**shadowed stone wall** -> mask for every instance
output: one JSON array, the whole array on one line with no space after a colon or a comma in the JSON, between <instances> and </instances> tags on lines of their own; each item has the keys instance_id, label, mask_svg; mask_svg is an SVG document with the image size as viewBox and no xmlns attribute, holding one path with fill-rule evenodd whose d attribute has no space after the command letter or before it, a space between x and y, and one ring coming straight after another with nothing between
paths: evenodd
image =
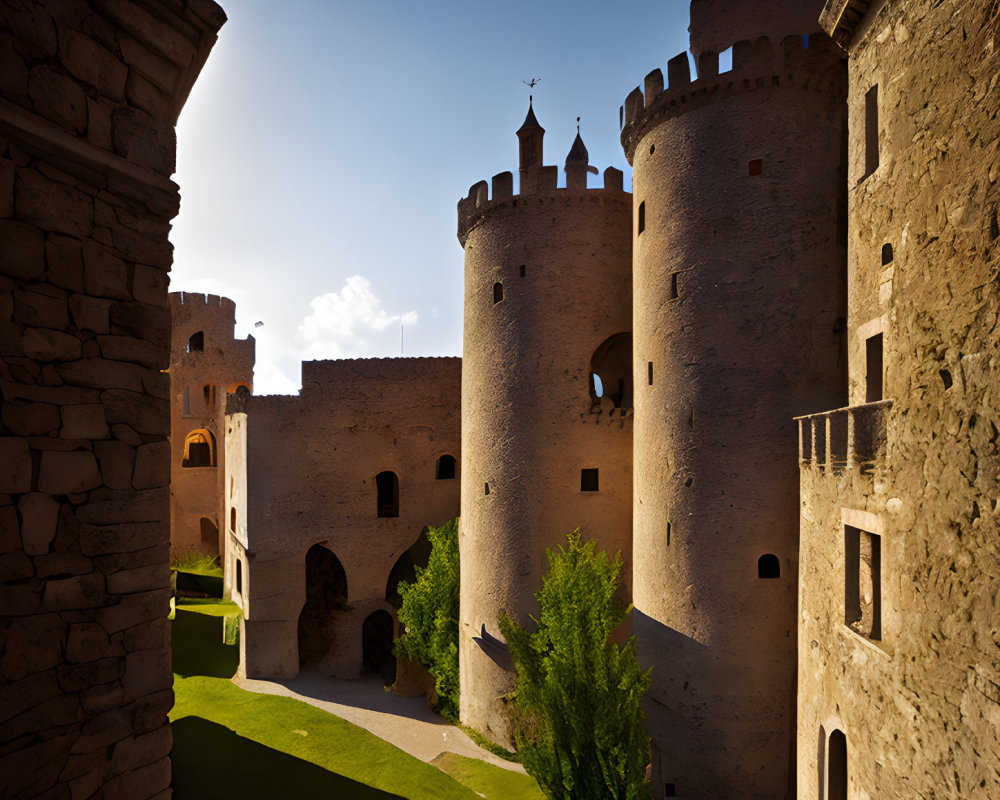
<instances>
[{"instance_id":1,"label":"shadowed stone wall","mask_svg":"<svg viewBox=\"0 0 1000 800\"><path fill-rule=\"evenodd\" d=\"M933 797L994 798L1000 796L1000 608L997 589L1000 572L1000 450L1000 325L1000 227L997 220L1000 201L1000 6L991 0L956 3L912 0L872 4L831 0L823 20L849 51L849 273L850 409L803 420L798 742L799 798L827 798L838 779L835 734L846 737L848 797ZM881 384L885 400L867 403Z\"/></svg>"},{"instance_id":2,"label":"shadowed stone wall","mask_svg":"<svg viewBox=\"0 0 1000 800\"><path fill-rule=\"evenodd\" d=\"M178 187L168 179L174 170L175 120L226 16L209 0L15 2L0 3L0 454L0 794L5 798L92 796L138 798L169 797L171 737L166 715L172 703L169 637L168 376L170 318L166 290L172 255L167 233L178 210Z\"/></svg>"}]
</instances>

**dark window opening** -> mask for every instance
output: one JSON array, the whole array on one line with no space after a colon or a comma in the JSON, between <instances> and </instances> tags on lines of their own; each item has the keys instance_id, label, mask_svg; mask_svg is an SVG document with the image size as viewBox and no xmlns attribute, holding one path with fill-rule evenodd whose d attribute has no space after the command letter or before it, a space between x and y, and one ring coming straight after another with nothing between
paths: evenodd
<instances>
[{"instance_id":1,"label":"dark window opening","mask_svg":"<svg viewBox=\"0 0 1000 800\"><path fill-rule=\"evenodd\" d=\"M488 482L484 482L484 495L489 495L490 493L490 487Z\"/></svg>"},{"instance_id":2,"label":"dark window opening","mask_svg":"<svg viewBox=\"0 0 1000 800\"><path fill-rule=\"evenodd\" d=\"M318 664L334 647L345 645L335 641L341 612L347 611L348 587L346 573L339 559L329 550L321 545L315 545L306 553L305 561L306 600L298 619L298 644L300 665Z\"/></svg>"},{"instance_id":3,"label":"dark window opening","mask_svg":"<svg viewBox=\"0 0 1000 800\"><path fill-rule=\"evenodd\" d=\"M881 640L881 536L846 525L845 530L845 624L863 636L875 640Z\"/></svg>"},{"instance_id":4,"label":"dark window opening","mask_svg":"<svg viewBox=\"0 0 1000 800\"><path fill-rule=\"evenodd\" d=\"M216 444L214 435L206 429L197 429L186 435L185 440L182 467L186 468L203 467L216 467Z\"/></svg>"},{"instance_id":5,"label":"dark window opening","mask_svg":"<svg viewBox=\"0 0 1000 800\"><path fill-rule=\"evenodd\" d=\"M522 278L526 276L526 265L520 265L519 269L519 273Z\"/></svg>"},{"instance_id":6,"label":"dark window opening","mask_svg":"<svg viewBox=\"0 0 1000 800\"><path fill-rule=\"evenodd\" d=\"M187 345L187 353L196 352L204 351L204 333L200 331L193 334L189 339Z\"/></svg>"},{"instance_id":7,"label":"dark window opening","mask_svg":"<svg viewBox=\"0 0 1000 800\"><path fill-rule=\"evenodd\" d=\"M399 586L401 582L413 583L416 578L415 567L426 567L428 563L431 547L427 534L427 528L424 528L414 544L399 557L392 569L387 580L385 598L388 603L398 610L402 604L402 598L399 592Z\"/></svg>"},{"instance_id":8,"label":"dark window opening","mask_svg":"<svg viewBox=\"0 0 1000 800\"><path fill-rule=\"evenodd\" d=\"M891 243L883 244L881 253L882 259L882 265L884 266L892 262L894 257L893 252L893 247Z\"/></svg>"},{"instance_id":9,"label":"dark window opening","mask_svg":"<svg viewBox=\"0 0 1000 800\"><path fill-rule=\"evenodd\" d=\"M374 612L365 619L362 626L363 664L365 672L379 675L387 687L395 682L396 675L396 659L393 653L393 642L395 634L395 623L393 617L386 610L379 610Z\"/></svg>"},{"instance_id":10,"label":"dark window opening","mask_svg":"<svg viewBox=\"0 0 1000 800\"><path fill-rule=\"evenodd\" d=\"M639 204L638 211L638 233L640 234L644 232L645 228L645 205L644 201Z\"/></svg>"},{"instance_id":11,"label":"dark window opening","mask_svg":"<svg viewBox=\"0 0 1000 800\"><path fill-rule=\"evenodd\" d=\"M671 543L671 523L668 521L666 524L666 543L668 547Z\"/></svg>"},{"instance_id":12,"label":"dark window opening","mask_svg":"<svg viewBox=\"0 0 1000 800\"><path fill-rule=\"evenodd\" d=\"M866 340L866 397L865 402L875 402L883 399L883 335L879 333Z\"/></svg>"},{"instance_id":13,"label":"dark window opening","mask_svg":"<svg viewBox=\"0 0 1000 800\"><path fill-rule=\"evenodd\" d=\"M242 596L243 592L242 569L242 563L240 559L236 559L236 590L238 594Z\"/></svg>"},{"instance_id":14,"label":"dark window opening","mask_svg":"<svg viewBox=\"0 0 1000 800\"><path fill-rule=\"evenodd\" d=\"M219 530L217 525L213 520L203 516L200 520L200 535L202 551L216 556L219 552L218 541Z\"/></svg>"},{"instance_id":15,"label":"dark window opening","mask_svg":"<svg viewBox=\"0 0 1000 800\"><path fill-rule=\"evenodd\" d=\"M599 472L598 468L585 468L581 470L581 491L588 492L595 492L599 491Z\"/></svg>"},{"instance_id":16,"label":"dark window opening","mask_svg":"<svg viewBox=\"0 0 1000 800\"><path fill-rule=\"evenodd\" d=\"M676 797L676 789L675 784L671 783L664 783L664 793L665 797Z\"/></svg>"},{"instance_id":17,"label":"dark window opening","mask_svg":"<svg viewBox=\"0 0 1000 800\"><path fill-rule=\"evenodd\" d=\"M205 384L202 389L205 406L209 409L213 409L215 405L216 392L216 388L214 384Z\"/></svg>"},{"instance_id":18,"label":"dark window opening","mask_svg":"<svg viewBox=\"0 0 1000 800\"><path fill-rule=\"evenodd\" d=\"M648 385L653 385L653 362L649 361L647 365L648 373Z\"/></svg>"},{"instance_id":19,"label":"dark window opening","mask_svg":"<svg viewBox=\"0 0 1000 800\"><path fill-rule=\"evenodd\" d=\"M235 532L236 530L237 513L235 507L231 507L230 512L230 530Z\"/></svg>"},{"instance_id":20,"label":"dark window opening","mask_svg":"<svg viewBox=\"0 0 1000 800\"><path fill-rule=\"evenodd\" d=\"M628 332L615 334L604 341L593 354L590 367L591 371L590 390L592 405L596 407L605 396L611 401L614 408L633 408L632 351L632 333Z\"/></svg>"},{"instance_id":21,"label":"dark window opening","mask_svg":"<svg viewBox=\"0 0 1000 800\"><path fill-rule=\"evenodd\" d=\"M941 377L945 390L947 390L951 388L953 384L953 379L950 371L946 369L941 369L943 370L939 370L939 376Z\"/></svg>"},{"instance_id":22,"label":"dark window opening","mask_svg":"<svg viewBox=\"0 0 1000 800\"><path fill-rule=\"evenodd\" d=\"M764 554L758 560L757 570L759 579L776 579L780 578L780 563L778 557L773 554Z\"/></svg>"},{"instance_id":23,"label":"dark window opening","mask_svg":"<svg viewBox=\"0 0 1000 800\"><path fill-rule=\"evenodd\" d=\"M649 154L652 155L654 154L655 150L655 145L651 144L649 150Z\"/></svg>"},{"instance_id":24,"label":"dark window opening","mask_svg":"<svg viewBox=\"0 0 1000 800\"><path fill-rule=\"evenodd\" d=\"M758 176L762 174L763 166L763 159L755 159L748 162L748 176Z\"/></svg>"},{"instance_id":25,"label":"dark window opening","mask_svg":"<svg viewBox=\"0 0 1000 800\"><path fill-rule=\"evenodd\" d=\"M878 85L876 84L869 89L865 97L865 170L864 177L867 177L877 170L880 160L878 96Z\"/></svg>"},{"instance_id":26,"label":"dark window opening","mask_svg":"<svg viewBox=\"0 0 1000 800\"><path fill-rule=\"evenodd\" d=\"M846 736L841 730L835 730L830 734L828 756L828 765L827 796L828 800L848 800L848 772Z\"/></svg>"},{"instance_id":27,"label":"dark window opening","mask_svg":"<svg viewBox=\"0 0 1000 800\"><path fill-rule=\"evenodd\" d=\"M671 276L670 299L677 299L679 295L678 288L678 273L673 273Z\"/></svg>"},{"instance_id":28,"label":"dark window opening","mask_svg":"<svg viewBox=\"0 0 1000 800\"><path fill-rule=\"evenodd\" d=\"M501 282L496 282L493 286L493 300L494 304L501 302L504 298L503 287Z\"/></svg>"},{"instance_id":29,"label":"dark window opening","mask_svg":"<svg viewBox=\"0 0 1000 800\"><path fill-rule=\"evenodd\" d=\"M377 502L377 516L391 518L399 516L399 490L398 479L393 471L383 471L376 476Z\"/></svg>"},{"instance_id":30,"label":"dark window opening","mask_svg":"<svg viewBox=\"0 0 1000 800\"><path fill-rule=\"evenodd\" d=\"M436 469L436 480L447 480L454 479L456 475L456 457L446 454L439 457Z\"/></svg>"}]
</instances>

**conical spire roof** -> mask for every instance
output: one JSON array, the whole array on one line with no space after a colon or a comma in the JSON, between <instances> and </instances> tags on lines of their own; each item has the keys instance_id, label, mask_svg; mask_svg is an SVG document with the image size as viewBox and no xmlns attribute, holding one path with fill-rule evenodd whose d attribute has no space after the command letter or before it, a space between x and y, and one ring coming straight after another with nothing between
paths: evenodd
<instances>
[{"instance_id":1,"label":"conical spire roof","mask_svg":"<svg viewBox=\"0 0 1000 800\"><path fill-rule=\"evenodd\" d=\"M576 137L566 158L566 165L582 164L584 166L589 166L589 154L587 149L578 130Z\"/></svg>"},{"instance_id":2,"label":"conical spire roof","mask_svg":"<svg viewBox=\"0 0 1000 800\"><path fill-rule=\"evenodd\" d=\"M533 110L532 101L533 98L529 97L529 108L524 122L517 132L518 135L531 130L538 130L544 132L544 128L539 124Z\"/></svg>"}]
</instances>

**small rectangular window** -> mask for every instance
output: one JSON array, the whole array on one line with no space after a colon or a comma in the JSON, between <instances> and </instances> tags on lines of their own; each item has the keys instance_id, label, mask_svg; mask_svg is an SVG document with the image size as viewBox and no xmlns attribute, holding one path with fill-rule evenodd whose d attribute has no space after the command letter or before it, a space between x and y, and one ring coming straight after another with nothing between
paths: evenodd
<instances>
[{"instance_id":1,"label":"small rectangular window","mask_svg":"<svg viewBox=\"0 0 1000 800\"><path fill-rule=\"evenodd\" d=\"M243 592L242 571L242 565L241 560L237 559L236 562L236 590L238 594L242 596Z\"/></svg>"},{"instance_id":2,"label":"small rectangular window","mask_svg":"<svg viewBox=\"0 0 1000 800\"><path fill-rule=\"evenodd\" d=\"M525 277L526 273L526 265L520 265L519 270L520 277Z\"/></svg>"},{"instance_id":3,"label":"small rectangular window","mask_svg":"<svg viewBox=\"0 0 1000 800\"><path fill-rule=\"evenodd\" d=\"M665 783L664 788L664 793L665 797L676 797L676 791L675 784L671 783Z\"/></svg>"},{"instance_id":4,"label":"small rectangular window","mask_svg":"<svg viewBox=\"0 0 1000 800\"><path fill-rule=\"evenodd\" d=\"M666 527L666 543L669 547L671 543L671 523L667 520Z\"/></svg>"},{"instance_id":5,"label":"small rectangular window","mask_svg":"<svg viewBox=\"0 0 1000 800\"><path fill-rule=\"evenodd\" d=\"M758 176L762 174L763 163L762 159L755 159L748 162L748 176Z\"/></svg>"},{"instance_id":6,"label":"small rectangular window","mask_svg":"<svg viewBox=\"0 0 1000 800\"><path fill-rule=\"evenodd\" d=\"M878 85L876 84L869 89L865 97L865 178L877 170L880 159L878 95Z\"/></svg>"},{"instance_id":7,"label":"small rectangular window","mask_svg":"<svg viewBox=\"0 0 1000 800\"><path fill-rule=\"evenodd\" d=\"M845 530L845 624L863 636L875 640L881 640L881 536L846 525Z\"/></svg>"},{"instance_id":8,"label":"small rectangular window","mask_svg":"<svg viewBox=\"0 0 1000 800\"><path fill-rule=\"evenodd\" d=\"M879 333L866 340L866 395L865 402L876 402L883 399L883 335Z\"/></svg>"},{"instance_id":9,"label":"small rectangular window","mask_svg":"<svg viewBox=\"0 0 1000 800\"><path fill-rule=\"evenodd\" d=\"M648 385L653 385L653 362L649 361L647 366L648 370Z\"/></svg>"},{"instance_id":10,"label":"small rectangular window","mask_svg":"<svg viewBox=\"0 0 1000 800\"><path fill-rule=\"evenodd\" d=\"M596 468L585 468L581 470L581 491L588 492L595 492L599 491L599 470Z\"/></svg>"},{"instance_id":11,"label":"small rectangular window","mask_svg":"<svg viewBox=\"0 0 1000 800\"><path fill-rule=\"evenodd\" d=\"M644 201L639 204L638 211L638 233L640 234L644 232L645 228L645 205Z\"/></svg>"},{"instance_id":12,"label":"small rectangular window","mask_svg":"<svg viewBox=\"0 0 1000 800\"><path fill-rule=\"evenodd\" d=\"M671 276L670 299L677 299L679 295L678 288L678 273L673 273Z\"/></svg>"}]
</instances>

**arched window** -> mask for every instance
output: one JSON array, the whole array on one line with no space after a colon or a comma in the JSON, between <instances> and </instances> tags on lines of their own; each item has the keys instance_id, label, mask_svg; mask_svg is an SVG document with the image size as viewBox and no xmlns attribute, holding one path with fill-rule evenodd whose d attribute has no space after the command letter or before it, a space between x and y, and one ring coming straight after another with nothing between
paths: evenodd
<instances>
[{"instance_id":1,"label":"arched window","mask_svg":"<svg viewBox=\"0 0 1000 800\"><path fill-rule=\"evenodd\" d=\"M377 501L377 517L399 517L399 488L398 479L393 471L383 471L376 476Z\"/></svg>"},{"instance_id":2,"label":"arched window","mask_svg":"<svg viewBox=\"0 0 1000 800\"><path fill-rule=\"evenodd\" d=\"M204 334L202 331L198 331L189 338L187 345L187 353L196 352L200 352L204 350Z\"/></svg>"},{"instance_id":3,"label":"arched window","mask_svg":"<svg viewBox=\"0 0 1000 800\"><path fill-rule=\"evenodd\" d=\"M758 569L758 578L763 579L776 579L780 578L780 563L778 557L773 554L763 554L758 560L757 571Z\"/></svg>"},{"instance_id":4,"label":"arched window","mask_svg":"<svg viewBox=\"0 0 1000 800\"><path fill-rule=\"evenodd\" d=\"M456 475L456 460L454 456L448 454L444 454L437 459L436 476L436 480L447 480L454 479Z\"/></svg>"},{"instance_id":5,"label":"arched window","mask_svg":"<svg viewBox=\"0 0 1000 800\"><path fill-rule=\"evenodd\" d=\"M189 432L185 438L182 467L216 467L216 443L214 435L206 429L202 428Z\"/></svg>"},{"instance_id":6,"label":"arched window","mask_svg":"<svg viewBox=\"0 0 1000 800\"><path fill-rule=\"evenodd\" d=\"M848 794L848 760L846 737L843 731L835 730L830 734L828 750L827 795L828 800L847 800Z\"/></svg>"},{"instance_id":7,"label":"arched window","mask_svg":"<svg viewBox=\"0 0 1000 800\"><path fill-rule=\"evenodd\" d=\"M504 299L503 286L501 282L496 282L493 286L493 301L495 305L500 302Z\"/></svg>"},{"instance_id":8,"label":"arched window","mask_svg":"<svg viewBox=\"0 0 1000 800\"><path fill-rule=\"evenodd\" d=\"M590 390L592 400L595 404L604 396L612 401L614 408L633 408L632 353L632 332L622 332L614 335L605 340L593 354L590 366L591 371Z\"/></svg>"},{"instance_id":9,"label":"arched window","mask_svg":"<svg viewBox=\"0 0 1000 800\"><path fill-rule=\"evenodd\" d=\"M893 251L893 247L891 243L885 243L882 247L882 265L885 266L892 262L894 257Z\"/></svg>"}]
</instances>

